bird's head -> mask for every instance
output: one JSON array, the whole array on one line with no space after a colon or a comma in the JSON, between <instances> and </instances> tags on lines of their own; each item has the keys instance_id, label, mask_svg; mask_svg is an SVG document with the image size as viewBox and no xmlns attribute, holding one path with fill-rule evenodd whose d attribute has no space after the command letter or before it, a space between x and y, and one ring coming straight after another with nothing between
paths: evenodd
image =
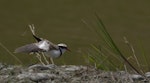
<instances>
[{"instance_id":1,"label":"bird's head","mask_svg":"<svg viewBox=\"0 0 150 83\"><path fill-rule=\"evenodd\" d=\"M67 45L62 43L58 44L58 46L64 53L67 49L67 51L71 51L67 48Z\"/></svg>"}]
</instances>

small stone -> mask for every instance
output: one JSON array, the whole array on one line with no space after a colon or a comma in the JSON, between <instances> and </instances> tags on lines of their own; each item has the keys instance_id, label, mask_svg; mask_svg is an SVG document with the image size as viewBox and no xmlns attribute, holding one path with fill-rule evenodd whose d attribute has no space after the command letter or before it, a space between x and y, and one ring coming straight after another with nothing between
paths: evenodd
<instances>
[{"instance_id":1,"label":"small stone","mask_svg":"<svg viewBox=\"0 0 150 83\"><path fill-rule=\"evenodd\" d=\"M1 77L0 75L0 79L5 79L9 77L9 75L2 75Z\"/></svg>"},{"instance_id":2,"label":"small stone","mask_svg":"<svg viewBox=\"0 0 150 83\"><path fill-rule=\"evenodd\" d=\"M150 72L146 72L145 75L147 78L150 78Z\"/></svg>"},{"instance_id":3,"label":"small stone","mask_svg":"<svg viewBox=\"0 0 150 83\"><path fill-rule=\"evenodd\" d=\"M55 67L55 65L51 64L50 65L46 65L36 64L37 65L33 65L28 68L29 69L33 69L46 70L51 69Z\"/></svg>"},{"instance_id":4,"label":"small stone","mask_svg":"<svg viewBox=\"0 0 150 83\"><path fill-rule=\"evenodd\" d=\"M4 68L5 65L1 63L0 64L0 71L3 67Z\"/></svg>"},{"instance_id":5,"label":"small stone","mask_svg":"<svg viewBox=\"0 0 150 83\"><path fill-rule=\"evenodd\" d=\"M140 75L134 74L130 75L130 77L134 80L144 80L144 77Z\"/></svg>"},{"instance_id":6,"label":"small stone","mask_svg":"<svg viewBox=\"0 0 150 83\"><path fill-rule=\"evenodd\" d=\"M16 76L16 78L21 80L22 79L28 78L29 77L31 73L22 73L24 74L20 74Z\"/></svg>"},{"instance_id":7,"label":"small stone","mask_svg":"<svg viewBox=\"0 0 150 83\"><path fill-rule=\"evenodd\" d=\"M65 68L66 71L73 71L80 70L80 67L76 66L70 66L69 68Z\"/></svg>"},{"instance_id":8,"label":"small stone","mask_svg":"<svg viewBox=\"0 0 150 83\"><path fill-rule=\"evenodd\" d=\"M52 74L42 73L32 73L29 77L32 81L37 82L45 80L52 79L56 78L56 75Z\"/></svg>"}]
</instances>

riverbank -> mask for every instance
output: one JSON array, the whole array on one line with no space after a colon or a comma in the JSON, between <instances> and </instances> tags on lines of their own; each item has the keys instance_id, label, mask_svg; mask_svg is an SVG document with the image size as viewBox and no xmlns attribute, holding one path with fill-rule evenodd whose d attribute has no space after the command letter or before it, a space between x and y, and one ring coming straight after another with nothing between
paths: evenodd
<instances>
[{"instance_id":1,"label":"riverbank","mask_svg":"<svg viewBox=\"0 0 150 83\"><path fill-rule=\"evenodd\" d=\"M0 63L0 83L149 83L148 79L146 81L142 76L134 74L129 74L128 72L122 71L113 72L111 71L108 72L96 69L94 67L84 66L66 65L58 66L50 64L51 65L46 65L44 66L40 64L36 64L31 66L26 67L15 65L9 65ZM150 76L149 72L148 72L145 74L147 78L149 78Z\"/></svg>"}]
</instances>

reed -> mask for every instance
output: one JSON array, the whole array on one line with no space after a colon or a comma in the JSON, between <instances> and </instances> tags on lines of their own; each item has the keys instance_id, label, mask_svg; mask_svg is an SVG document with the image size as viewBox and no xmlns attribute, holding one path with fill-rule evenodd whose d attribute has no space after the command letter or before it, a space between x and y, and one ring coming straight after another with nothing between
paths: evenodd
<instances>
[{"instance_id":1,"label":"reed","mask_svg":"<svg viewBox=\"0 0 150 83\"><path fill-rule=\"evenodd\" d=\"M143 75L143 71L139 69L141 68L140 63L138 59L135 54L135 51L133 47L127 40L124 36L124 38L126 42L126 43L130 48L132 52L134 58L136 62L136 66L131 63L128 59L121 51L115 43L111 36L107 30L105 26L99 16L95 13L95 16L97 20L97 26L99 27L93 28L97 35L98 35L99 39L102 39L103 43L100 44L103 44L99 46L95 45L91 45L92 51L90 51L88 52L89 60L93 63L94 63L96 67L101 69L108 70L119 70L123 68L126 69L126 67L131 69L137 73ZM89 27L89 25L83 21L84 23L85 24Z\"/></svg>"},{"instance_id":2,"label":"reed","mask_svg":"<svg viewBox=\"0 0 150 83\"><path fill-rule=\"evenodd\" d=\"M1 43L0 42L0 46L4 49L7 51L5 52L7 52L18 62L22 65L23 64L21 60L10 51L9 50L6 46Z\"/></svg>"}]
</instances>

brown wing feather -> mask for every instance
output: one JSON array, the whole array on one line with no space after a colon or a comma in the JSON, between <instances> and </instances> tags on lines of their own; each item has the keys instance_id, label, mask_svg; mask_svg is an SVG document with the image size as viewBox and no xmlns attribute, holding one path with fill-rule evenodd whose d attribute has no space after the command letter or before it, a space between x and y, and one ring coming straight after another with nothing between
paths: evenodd
<instances>
[{"instance_id":1,"label":"brown wing feather","mask_svg":"<svg viewBox=\"0 0 150 83\"><path fill-rule=\"evenodd\" d=\"M15 50L15 53L25 53L38 52L43 50L37 47L39 46L35 45L35 43L31 43L33 44L28 44L20 47Z\"/></svg>"},{"instance_id":2,"label":"brown wing feather","mask_svg":"<svg viewBox=\"0 0 150 83\"><path fill-rule=\"evenodd\" d=\"M51 42L49 42L50 46L50 49L48 50L54 50L57 49L55 50L59 49L59 47Z\"/></svg>"}]
</instances>

